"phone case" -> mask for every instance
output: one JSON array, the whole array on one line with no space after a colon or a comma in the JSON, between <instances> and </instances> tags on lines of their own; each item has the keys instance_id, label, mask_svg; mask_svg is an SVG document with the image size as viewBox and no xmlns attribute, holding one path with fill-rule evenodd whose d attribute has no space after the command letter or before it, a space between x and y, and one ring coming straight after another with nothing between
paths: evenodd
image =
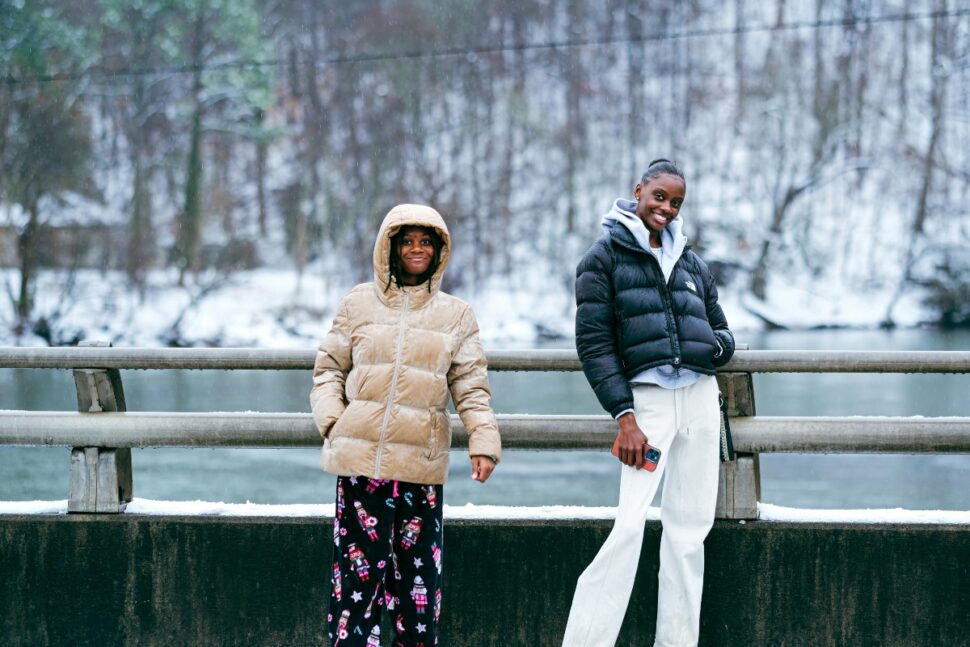
<instances>
[{"instance_id":1,"label":"phone case","mask_svg":"<svg viewBox=\"0 0 970 647\"><path fill-rule=\"evenodd\" d=\"M660 450L648 444L644 444L643 448L644 454L644 459L643 468L650 472L655 471L660 459L661 454ZM614 442L611 452L614 456L619 456L618 441L618 437Z\"/></svg>"}]
</instances>

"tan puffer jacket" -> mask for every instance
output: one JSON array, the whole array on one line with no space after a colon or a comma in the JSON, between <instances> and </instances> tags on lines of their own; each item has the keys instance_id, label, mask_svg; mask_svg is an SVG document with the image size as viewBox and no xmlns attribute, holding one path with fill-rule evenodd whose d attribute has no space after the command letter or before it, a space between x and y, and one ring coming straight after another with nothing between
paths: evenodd
<instances>
[{"instance_id":1,"label":"tan puffer jacket","mask_svg":"<svg viewBox=\"0 0 970 647\"><path fill-rule=\"evenodd\" d=\"M451 436L447 408L449 390L457 411L469 435L469 454L500 457L501 445L495 417L491 409L486 360L478 336L478 326L471 308L464 302L439 290L451 247L450 235L441 216L431 207L403 204L392 209L385 217L374 248L374 282L358 285L342 300L329 333L317 351L310 397L314 420L324 439L322 466L327 472L428 484L444 483L447 477ZM391 238L405 224L434 228L445 242L437 269L429 282L416 286L399 286L392 281L389 289Z\"/></svg>"}]
</instances>

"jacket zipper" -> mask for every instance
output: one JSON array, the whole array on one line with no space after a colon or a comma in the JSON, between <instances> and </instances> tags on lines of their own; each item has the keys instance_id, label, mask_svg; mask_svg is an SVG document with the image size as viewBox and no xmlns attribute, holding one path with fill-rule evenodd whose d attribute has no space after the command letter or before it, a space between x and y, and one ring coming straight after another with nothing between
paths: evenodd
<instances>
[{"instance_id":1,"label":"jacket zipper","mask_svg":"<svg viewBox=\"0 0 970 647\"><path fill-rule=\"evenodd\" d=\"M670 332L671 349L673 354L673 365L679 368L681 361L679 345L679 332L676 321L673 315L673 310L672 299L669 282L665 281L661 283L663 285L662 294L666 303L665 312L668 328ZM674 269L671 273L671 280L676 270L676 263ZM679 258L677 263L680 263Z\"/></svg>"},{"instance_id":2,"label":"jacket zipper","mask_svg":"<svg viewBox=\"0 0 970 647\"><path fill-rule=\"evenodd\" d=\"M667 324L673 357L672 366L679 368L681 361L679 345L679 333L673 313L672 298L670 288L671 282L674 278L677 267L681 262L681 258L677 259L668 280L663 278L663 270L658 259L652 253L644 252L656 263L657 269L661 277L660 285L662 286L661 293L663 299L665 303L665 316Z\"/></svg>"},{"instance_id":3,"label":"jacket zipper","mask_svg":"<svg viewBox=\"0 0 970 647\"><path fill-rule=\"evenodd\" d=\"M663 288L660 293L665 302L665 312L668 329L671 333L670 338L673 357L673 365L679 368L681 361L679 343L678 339L679 335L672 311L672 301L670 291L670 282L673 278L677 267L682 261L682 255L691 249L691 245L685 245L680 258L676 261L669 280L663 280L663 272L658 259L651 253L637 246L632 246L618 239L611 236L611 239L620 245L632 251L646 255L652 259L661 275L661 284Z\"/></svg>"},{"instance_id":4,"label":"jacket zipper","mask_svg":"<svg viewBox=\"0 0 970 647\"><path fill-rule=\"evenodd\" d=\"M401 361L401 354L406 326L406 316L408 312L410 292L404 291L404 303L402 309L398 335L395 352L395 358L388 400L383 418L375 461L375 478L380 479L381 463L385 437L395 397Z\"/></svg>"}]
</instances>

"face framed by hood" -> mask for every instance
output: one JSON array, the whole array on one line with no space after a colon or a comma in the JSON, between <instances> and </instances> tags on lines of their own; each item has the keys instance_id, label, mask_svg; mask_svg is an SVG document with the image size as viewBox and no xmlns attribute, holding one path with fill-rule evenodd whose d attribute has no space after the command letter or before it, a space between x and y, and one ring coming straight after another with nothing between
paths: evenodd
<instances>
[{"instance_id":1,"label":"face framed by hood","mask_svg":"<svg viewBox=\"0 0 970 647\"><path fill-rule=\"evenodd\" d=\"M450 257L451 245L451 236L442 216L434 209L428 206L413 204L400 204L391 209L384 218L376 239L373 256L374 280L380 291L390 298L392 294L403 290L406 286L399 285L393 280L391 270L391 255L394 251L393 246L393 239L404 227L411 226L427 228L433 230L441 240L442 244L438 254L438 263L427 282L428 292L434 295L440 288L441 282Z\"/></svg>"},{"instance_id":2,"label":"face framed by hood","mask_svg":"<svg viewBox=\"0 0 970 647\"><path fill-rule=\"evenodd\" d=\"M391 249L389 255L389 262L391 278L396 284L412 286L428 283L440 263L440 255L445 243L436 229L412 225L403 225L391 238Z\"/></svg>"}]
</instances>

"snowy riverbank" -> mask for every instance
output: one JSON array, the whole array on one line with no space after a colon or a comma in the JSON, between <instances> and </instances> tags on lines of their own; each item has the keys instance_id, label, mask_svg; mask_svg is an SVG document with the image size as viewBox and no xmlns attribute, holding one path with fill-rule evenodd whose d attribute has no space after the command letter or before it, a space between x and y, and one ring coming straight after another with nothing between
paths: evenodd
<instances>
[{"instance_id":1,"label":"snowy riverbank","mask_svg":"<svg viewBox=\"0 0 970 647\"><path fill-rule=\"evenodd\" d=\"M112 341L115 345L155 347L173 345L280 348L310 348L325 335L340 297L351 287L325 279L323 273L308 270L301 279L294 271L263 269L237 272L225 279L207 274L180 288L174 271L153 272L143 297L129 287L121 272L78 271L73 275L45 270L37 280L35 316L48 322L54 343L66 344L79 339ZM459 289L454 292L473 306L479 318L483 343L489 348L531 346L561 339L563 345L571 346L574 306L570 282L535 268L510 279L492 279L475 291ZM773 287L768 301L762 303L736 285L721 288L720 300L734 331L761 331L768 320L786 328L805 329L826 327L873 328L878 327L892 295L890 291L863 292L820 290L816 285L794 282ZM14 319L10 299L0 304L0 345L47 346L43 331L15 336L11 330ZM912 293L895 310L899 326L915 326L929 317L920 306L919 294ZM0 280L10 287L18 278L15 270L0 270Z\"/></svg>"}]
</instances>

